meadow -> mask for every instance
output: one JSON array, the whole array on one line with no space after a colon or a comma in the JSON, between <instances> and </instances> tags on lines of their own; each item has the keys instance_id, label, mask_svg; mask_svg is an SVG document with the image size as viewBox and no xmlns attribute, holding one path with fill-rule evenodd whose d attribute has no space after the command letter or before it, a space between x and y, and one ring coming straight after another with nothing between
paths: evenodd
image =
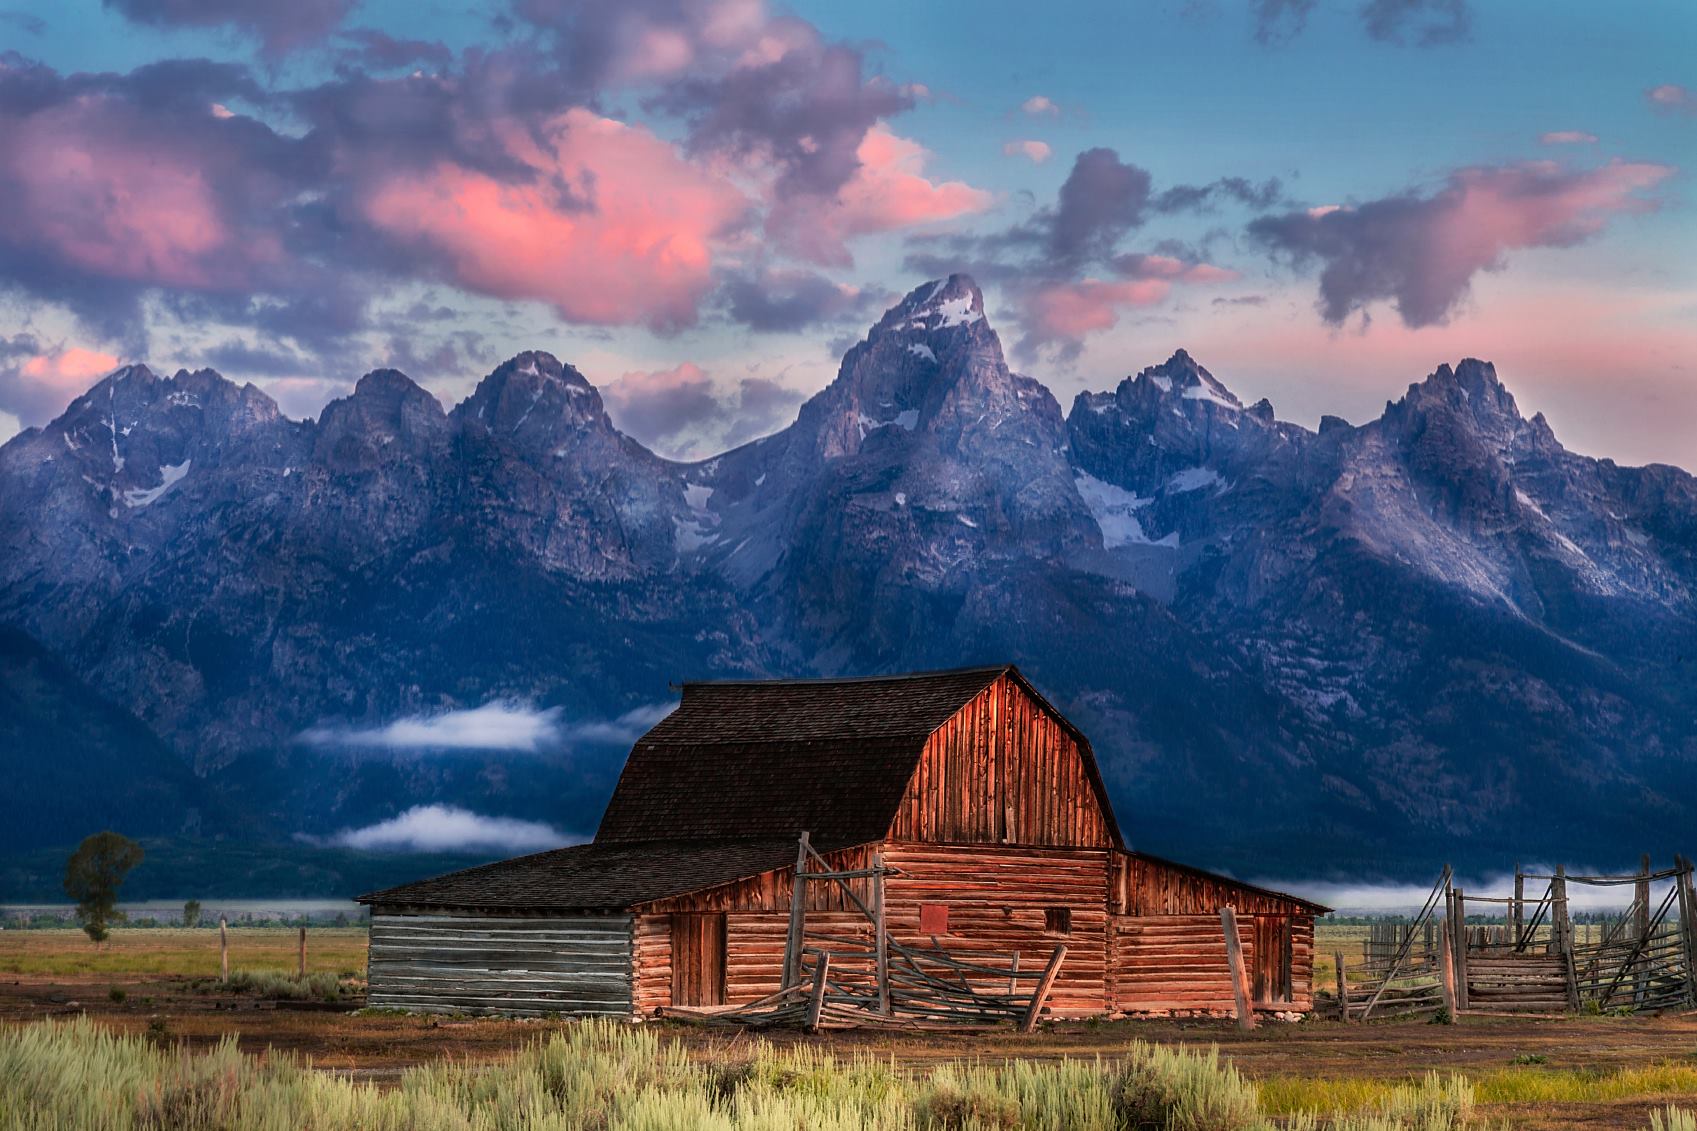
<instances>
[{"instance_id":1,"label":"meadow","mask_svg":"<svg viewBox=\"0 0 1697 1131\"><path fill-rule=\"evenodd\" d=\"M1322 1019L1239 1032L1229 1023L1201 1019L1058 1023L1031 1037L1000 1033L943 1039L888 1034L772 1035L767 1041L665 1022L640 1026L411 1016L358 1010L366 939L362 929L312 928L308 936L308 980L295 980L295 930L231 929L232 982L219 983L217 930L121 930L99 948L72 930L0 931L0 1129L155 1127L474 1128L1058 1128L1062 1127L1305 1128L1664 1127L1697 1131L1681 1109L1697 1109L1697 1018L1464 1018L1456 1025L1397 1022L1348 1025ZM1349 936L1323 937L1324 952L1349 946Z\"/></svg>"}]
</instances>

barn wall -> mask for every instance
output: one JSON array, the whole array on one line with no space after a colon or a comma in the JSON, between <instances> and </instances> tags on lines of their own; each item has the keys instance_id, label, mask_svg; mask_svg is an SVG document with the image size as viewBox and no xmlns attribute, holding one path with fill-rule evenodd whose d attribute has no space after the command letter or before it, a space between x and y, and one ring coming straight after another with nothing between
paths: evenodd
<instances>
[{"instance_id":1,"label":"barn wall","mask_svg":"<svg viewBox=\"0 0 1697 1131\"><path fill-rule=\"evenodd\" d=\"M1232 1013L1235 1003L1221 919L1216 915L1188 915L1114 916L1111 931L1112 955L1111 996L1114 1010L1127 1013L1185 1011ZM1252 961L1253 931L1247 922L1238 923L1246 963Z\"/></svg>"},{"instance_id":2,"label":"barn wall","mask_svg":"<svg viewBox=\"0 0 1697 1131\"><path fill-rule=\"evenodd\" d=\"M553 1012L576 1014L626 1014L631 1010L632 920L627 915L533 918L430 914L379 913L371 917L368 1004L373 1007L444 1013L539 1014Z\"/></svg>"},{"instance_id":3,"label":"barn wall","mask_svg":"<svg viewBox=\"0 0 1697 1131\"><path fill-rule=\"evenodd\" d=\"M1005 674L984 690L929 738L889 834L893 839L925 842L1107 847L1112 841L1110 822L1092 784L1078 743L1069 731L1014 680Z\"/></svg>"},{"instance_id":4,"label":"barn wall","mask_svg":"<svg viewBox=\"0 0 1697 1131\"><path fill-rule=\"evenodd\" d=\"M930 937L919 929L922 904L942 904L948 908L949 934L938 939L946 949L970 955L974 950L1004 956L1017 952L1023 969L1041 968L1059 943L1069 948L1050 998L1051 1011L1057 1016L1090 1016L1109 1009L1105 984L1107 852L1098 850L1030 849L892 844L885 846L885 861L904 874L887 881L886 918L892 936L902 943L930 946ZM1071 913L1071 933L1063 936L1045 932L1046 908L1067 908Z\"/></svg>"},{"instance_id":5,"label":"barn wall","mask_svg":"<svg viewBox=\"0 0 1697 1131\"><path fill-rule=\"evenodd\" d=\"M1230 905L1240 914L1277 913L1312 915L1300 901L1236 884L1227 878L1131 853L1116 852L1111 887L1113 911L1120 914L1150 915L1217 914L1219 907Z\"/></svg>"}]
</instances>

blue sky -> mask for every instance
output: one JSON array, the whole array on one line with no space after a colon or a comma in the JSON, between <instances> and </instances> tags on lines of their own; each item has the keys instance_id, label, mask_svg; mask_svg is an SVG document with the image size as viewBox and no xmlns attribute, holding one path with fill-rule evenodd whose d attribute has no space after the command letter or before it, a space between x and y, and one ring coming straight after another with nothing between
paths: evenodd
<instances>
[{"instance_id":1,"label":"blue sky","mask_svg":"<svg viewBox=\"0 0 1697 1131\"><path fill-rule=\"evenodd\" d=\"M1206 0L1161 4L756 3L752 0L643 0L614 7L553 0L490 4L232 0L0 3L0 326L0 436L46 419L108 366L141 359L161 370L208 365L268 388L292 415L309 415L372 367L396 364L450 402L520 349L551 349L601 386L616 420L667 454L700 455L783 424L890 299L942 268L973 270L1016 367L1044 380L1064 403L1186 348L1247 400L1270 396L1281 415L1312 426L1324 411L1361 421L1443 361L1490 358L1527 412L1543 411L1570 447L1631 462L1697 463L1697 239L1690 171L1697 149L1697 5L1489 3L1472 0Z\"/></svg>"}]
</instances>

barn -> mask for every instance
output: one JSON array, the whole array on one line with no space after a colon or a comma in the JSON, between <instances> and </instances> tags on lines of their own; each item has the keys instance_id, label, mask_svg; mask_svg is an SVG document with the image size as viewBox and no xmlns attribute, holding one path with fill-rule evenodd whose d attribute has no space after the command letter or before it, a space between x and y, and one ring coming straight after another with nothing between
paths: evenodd
<instances>
[{"instance_id":1,"label":"barn","mask_svg":"<svg viewBox=\"0 0 1697 1131\"><path fill-rule=\"evenodd\" d=\"M372 912L368 1003L376 1007L438 1012L651 1016L668 1009L725 1007L766 1000L796 980L798 955L809 940L879 939L879 953L933 954L965 971L975 955L999 955L1017 972L1047 971L1041 1007L1048 1016L1232 1012L1235 992L1248 992L1257 1010L1301 1013L1312 1007L1315 903L1134 851L1123 840L1089 742L1013 665L855 679L685 683L679 707L635 743L593 842L461 871L361 896ZM1240 960L1235 980L1220 909L1233 908Z\"/></svg>"}]
</instances>

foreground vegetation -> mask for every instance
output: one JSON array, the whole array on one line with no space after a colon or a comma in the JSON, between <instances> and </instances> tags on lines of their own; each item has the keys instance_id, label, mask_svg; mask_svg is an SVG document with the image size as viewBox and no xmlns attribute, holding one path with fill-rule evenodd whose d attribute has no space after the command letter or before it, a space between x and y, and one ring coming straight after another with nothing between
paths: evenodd
<instances>
[{"instance_id":1,"label":"foreground vegetation","mask_svg":"<svg viewBox=\"0 0 1697 1131\"><path fill-rule=\"evenodd\" d=\"M1354 1096L1330 1096L1324 1112L1303 1106L1289 1089L1260 1088L1210 1052L1133 1043L1116 1057L1039 1062L943 1063L921 1071L863 1054L841 1059L811 1046L730 1045L705 1058L648 1030L605 1021L565 1026L502 1060L481 1066L447 1060L409 1069L391 1089L323 1073L289 1055L246 1056L230 1038L201 1053L144 1036L116 1034L84 1018L0 1030L0 1130L125 1131L142 1128L181 1131L266 1131L309 1127L322 1131L564 1131L585 1127L615 1131L780 1131L1104 1131L1134 1128L1229 1131L1282 1127L1308 1131L1451 1131L1482 1126L1476 1116L1477 1088L1458 1076L1385 1086ZM1689 1114L1669 1108L1651 1118L1656 1131L1693 1131Z\"/></svg>"}]
</instances>

